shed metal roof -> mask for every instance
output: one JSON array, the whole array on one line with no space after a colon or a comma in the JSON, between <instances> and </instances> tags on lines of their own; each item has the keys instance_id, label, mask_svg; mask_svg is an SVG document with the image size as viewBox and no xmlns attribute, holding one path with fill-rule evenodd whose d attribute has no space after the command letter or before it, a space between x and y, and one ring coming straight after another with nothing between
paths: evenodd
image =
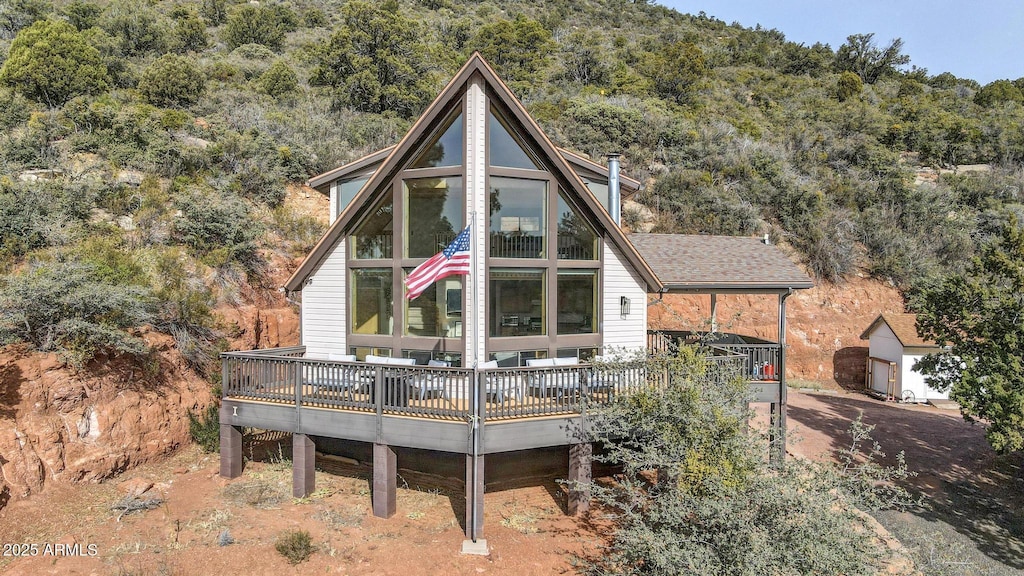
<instances>
[{"instance_id":1,"label":"shed metal roof","mask_svg":"<svg viewBox=\"0 0 1024 576\"><path fill-rule=\"evenodd\" d=\"M636 233L628 236L630 241L659 278L668 292L709 292L730 291L745 292L766 291L777 292L814 287L813 281L776 246L766 244L759 238L722 236Z\"/></svg>"}]
</instances>

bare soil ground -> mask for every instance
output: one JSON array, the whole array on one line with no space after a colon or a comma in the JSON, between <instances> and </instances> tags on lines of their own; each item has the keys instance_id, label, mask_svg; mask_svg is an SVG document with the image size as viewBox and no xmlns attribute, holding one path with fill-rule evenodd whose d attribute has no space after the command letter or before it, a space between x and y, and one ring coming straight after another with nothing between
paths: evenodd
<instances>
[{"instance_id":1,"label":"bare soil ground","mask_svg":"<svg viewBox=\"0 0 1024 576\"><path fill-rule=\"evenodd\" d=\"M68 486L51 482L43 493L26 501L14 502L0 512L0 544L38 544L38 553L24 558L0 557L0 572L7 574L274 574L574 574L577 554L595 549L605 531L564 515L565 495L552 478L524 485L487 488L485 534L492 552L489 556L462 556L464 500L458 483L403 470L396 517L384 521L370 513L369 467L319 459L316 493L307 499L292 499L288 436L267 434L255 444L243 476L231 481L219 478L217 457L189 448L160 463L141 467L113 482ZM1024 535L1021 457L996 457L984 442L982 426L965 423L956 412L880 402L857 394L822 395L790 393L790 435L801 439L789 447L793 455L824 459L845 443L849 422L861 412L866 423L876 425L874 436L891 455L904 449L911 468L920 472L913 482L930 506L909 512L880 514L879 519L910 548L923 574L1018 574L1024 567ZM165 499L156 509L121 516L110 507L121 499L126 488L118 483L139 478L155 484L144 496ZM308 530L316 549L306 562L293 566L274 549L278 537L291 530ZM44 554L46 544L62 544L81 555ZM233 543L221 546L225 530Z\"/></svg>"},{"instance_id":2,"label":"bare soil ground","mask_svg":"<svg viewBox=\"0 0 1024 576\"><path fill-rule=\"evenodd\" d=\"M859 394L805 394L790 392L789 415L790 453L813 458L825 458L848 442L847 430L852 420L862 413L864 423L876 426L872 436L886 452L890 464L898 452L904 451L909 468L918 475L910 481L913 490L922 496L925 506L904 512L886 511L873 514L911 553L919 570L925 575L1002 575L1021 574L1024 569L1024 454L996 455L986 443L982 424L964 422L957 410L941 410L936 407L887 403Z\"/></svg>"}]
</instances>

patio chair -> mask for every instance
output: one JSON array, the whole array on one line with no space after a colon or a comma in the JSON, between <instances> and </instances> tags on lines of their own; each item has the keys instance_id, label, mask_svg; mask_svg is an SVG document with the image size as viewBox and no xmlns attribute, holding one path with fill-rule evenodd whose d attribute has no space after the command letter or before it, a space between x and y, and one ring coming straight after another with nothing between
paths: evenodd
<instances>
[{"instance_id":1,"label":"patio chair","mask_svg":"<svg viewBox=\"0 0 1024 576\"><path fill-rule=\"evenodd\" d=\"M325 393L351 399L353 394L365 384L366 380L360 368L354 365L314 364L303 366L303 384L312 386L314 394ZM334 362L356 362L355 355L329 353L325 359ZM314 360L323 358L309 357Z\"/></svg>"},{"instance_id":2,"label":"patio chair","mask_svg":"<svg viewBox=\"0 0 1024 576\"><path fill-rule=\"evenodd\" d=\"M515 376L504 373L485 373L483 377L484 383L484 388L486 396L493 396L496 402L501 404L513 397L517 400L522 400L522 391L519 379ZM495 369L499 367L497 360L492 360L479 365L479 369Z\"/></svg>"},{"instance_id":3,"label":"patio chair","mask_svg":"<svg viewBox=\"0 0 1024 576\"><path fill-rule=\"evenodd\" d=\"M384 403L388 406L406 407L411 395L410 383L414 374L413 370L404 367L415 366L415 358L390 357L373 355L368 355L364 358L366 364L380 365L389 367L382 370L382 374L384 389ZM374 383L375 372L373 368L369 369L370 403L376 402L376 387Z\"/></svg>"},{"instance_id":4,"label":"patio chair","mask_svg":"<svg viewBox=\"0 0 1024 576\"><path fill-rule=\"evenodd\" d=\"M411 378L410 387L415 393L417 399L423 399L430 395L445 395L445 389L448 377L446 373L442 371L426 371ZM427 366L430 367L448 367L451 363L439 360L429 360Z\"/></svg>"},{"instance_id":5,"label":"patio chair","mask_svg":"<svg viewBox=\"0 0 1024 576\"><path fill-rule=\"evenodd\" d=\"M557 398L561 398L569 394L577 393L580 389L580 375L579 371L558 370L560 371L538 371L530 373L528 386L535 395L543 397L549 397L553 395ZM527 367L554 367L576 366L580 363L577 357L533 359L527 360Z\"/></svg>"}]
</instances>

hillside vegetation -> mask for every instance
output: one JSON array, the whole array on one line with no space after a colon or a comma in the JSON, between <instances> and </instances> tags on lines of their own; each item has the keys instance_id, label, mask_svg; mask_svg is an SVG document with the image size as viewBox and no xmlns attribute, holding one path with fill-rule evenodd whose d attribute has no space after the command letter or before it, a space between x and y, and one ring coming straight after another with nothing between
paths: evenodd
<instances>
[{"instance_id":1,"label":"hillside vegetation","mask_svg":"<svg viewBox=\"0 0 1024 576\"><path fill-rule=\"evenodd\" d=\"M868 33L853 36L841 47L795 45L778 30L752 29L653 5L612 0L525 2L302 0L279 2L91 0L9 0L0 9L0 342L27 342L81 364L99 352L141 353L143 347L130 328L147 323L172 334L198 370L207 370L223 331L211 309L243 298L249 287L273 289L266 272L269 259L302 255L324 229L282 205L286 186L395 142L472 51L479 50L498 70L557 144L594 157L621 151L626 172L649 183L637 199L654 211L654 232L765 234L794 247L811 272L823 281L838 282L860 268L905 288L931 275L958 270L1021 204L1024 154L1024 79L986 84L913 67L898 40L885 44ZM914 185L914 164L945 170L936 182ZM956 172L964 164L990 164L985 172ZM639 212L626 212L626 224L639 225Z\"/></svg>"}]
</instances>

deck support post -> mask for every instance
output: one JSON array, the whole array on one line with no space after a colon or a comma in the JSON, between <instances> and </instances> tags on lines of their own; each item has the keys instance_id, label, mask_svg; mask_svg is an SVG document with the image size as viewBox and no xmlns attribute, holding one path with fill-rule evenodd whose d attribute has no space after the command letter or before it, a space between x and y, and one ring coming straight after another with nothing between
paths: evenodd
<instances>
[{"instance_id":1,"label":"deck support post","mask_svg":"<svg viewBox=\"0 0 1024 576\"><path fill-rule=\"evenodd\" d=\"M710 298L710 302L711 306L710 313L710 330L713 334L718 332L718 324L717 320L718 314L718 310L717 293L711 291Z\"/></svg>"},{"instance_id":2,"label":"deck support post","mask_svg":"<svg viewBox=\"0 0 1024 576\"><path fill-rule=\"evenodd\" d=\"M373 470L372 507L374 516L382 518L390 518L396 513L397 491L397 456L388 444L373 443Z\"/></svg>"},{"instance_id":3,"label":"deck support post","mask_svg":"<svg viewBox=\"0 0 1024 576\"><path fill-rule=\"evenodd\" d=\"M474 476L474 459L472 454L466 454L466 538L474 542L483 538L484 514L484 490L485 484L484 473L485 455L479 455L476 459L476 472Z\"/></svg>"},{"instance_id":4,"label":"deck support post","mask_svg":"<svg viewBox=\"0 0 1024 576\"><path fill-rule=\"evenodd\" d=\"M578 515L588 513L590 506L591 489L590 484L592 477L592 458L593 448L591 443L576 443L569 446L569 467L567 479L569 483L567 510L569 515Z\"/></svg>"},{"instance_id":5,"label":"deck support post","mask_svg":"<svg viewBox=\"0 0 1024 576\"><path fill-rule=\"evenodd\" d=\"M295 433L292 441L293 463L293 497L300 498L305 498L315 491L315 444L307 435Z\"/></svg>"},{"instance_id":6,"label":"deck support post","mask_svg":"<svg viewBox=\"0 0 1024 576\"><path fill-rule=\"evenodd\" d=\"M786 299L793 291L778 294L778 332L779 354L777 374L779 388L778 399L778 404L772 404L772 411L771 424L773 428L773 432L777 434L777 438L773 436L771 459L775 465L780 466L784 463L786 452L786 439L788 392L786 378Z\"/></svg>"},{"instance_id":7,"label":"deck support post","mask_svg":"<svg viewBox=\"0 0 1024 576\"><path fill-rule=\"evenodd\" d=\"M242 433L241 428L230 424L230 412L226 412L226 406L222 405L220 417L220 476L226 478L237 478L242 474L243 468L242 443Z\"/></svg>"}]
</instances>

